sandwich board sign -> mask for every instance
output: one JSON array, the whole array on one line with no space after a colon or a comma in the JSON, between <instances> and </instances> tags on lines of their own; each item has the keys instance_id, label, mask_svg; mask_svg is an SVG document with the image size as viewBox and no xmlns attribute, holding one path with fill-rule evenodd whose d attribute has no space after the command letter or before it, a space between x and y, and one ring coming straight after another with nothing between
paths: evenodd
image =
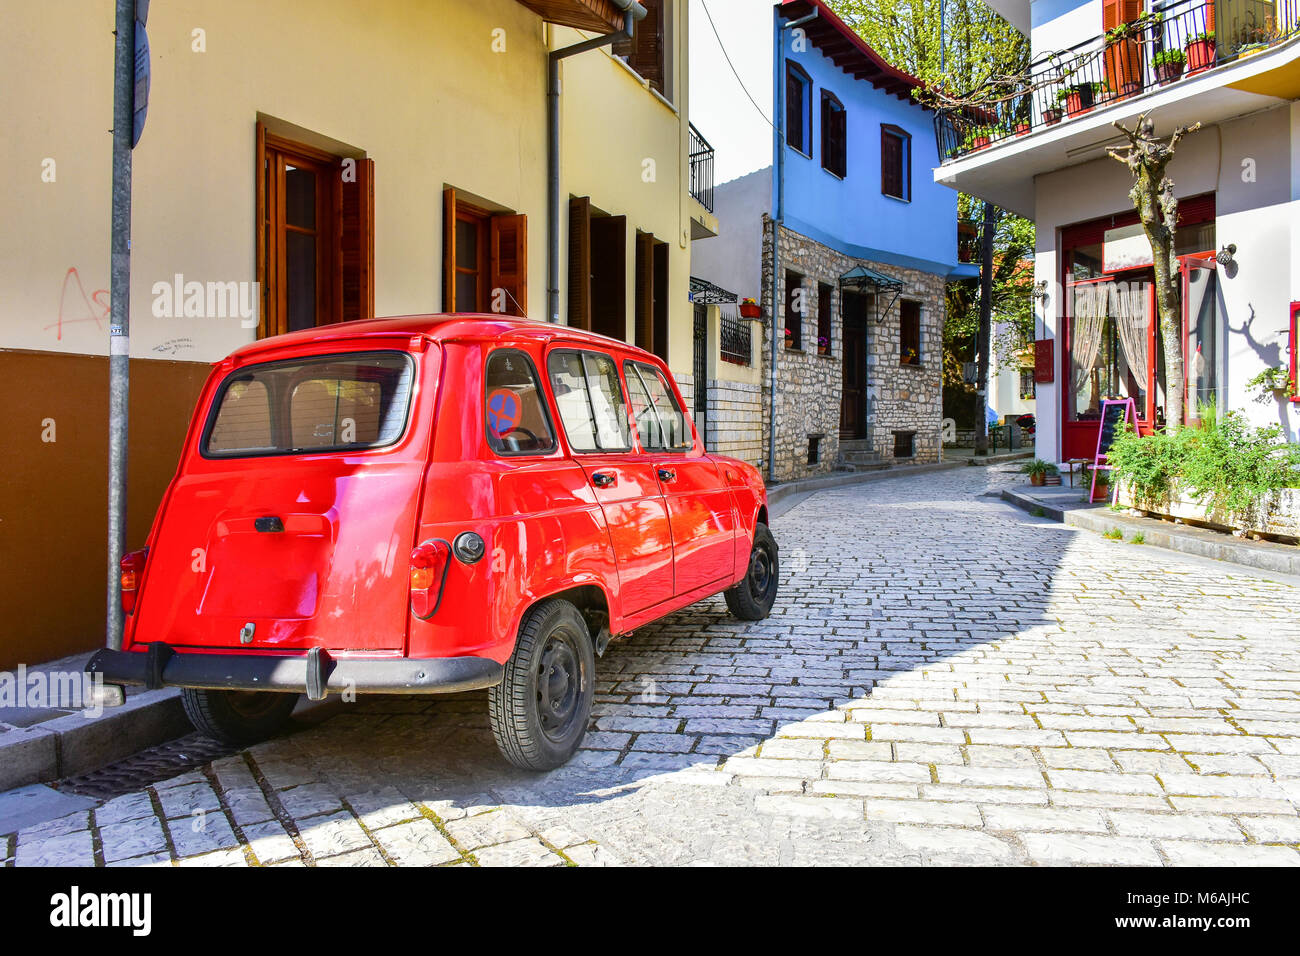
<instances>
[{"instance_id":1,"label":"sandwich board sign","mask_svg":"<svg viewBox=\"0 0 1300 956\"><path fill-rule=\"evenodd\" d=\"M1137 422L1135 403L1131 397L1126 399L1108 399L1102 401L1098 437L1092 469L1089 503L1096 501L1097 474L1099 470L1110 470L1110 466L1105 463L1107 455L1114 441L1121 423L1128 423L1136 428Z\"/></svg>"}]
</instances>

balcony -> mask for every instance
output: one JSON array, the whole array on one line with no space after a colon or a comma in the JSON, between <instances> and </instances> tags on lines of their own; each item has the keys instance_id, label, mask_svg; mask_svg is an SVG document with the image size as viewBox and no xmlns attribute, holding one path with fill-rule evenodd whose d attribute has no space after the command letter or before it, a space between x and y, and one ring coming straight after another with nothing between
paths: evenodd
<instances>
[{"instance_id":1,"label":"balcony","mask_svg":"<svg viewBox=\"0 0 1300 956\"><path fill-rule=\"evenodd\" d=\"M1087 39L1066 50L1036 56L1020 84L992 83L974 95L980 106L941 107L935 115L935 130L941 161L935 179L1025 214L1032 176L1104 155L1104 146L1117 142L1112 120L1127 121L1152 108L1159 128L1200 121L1207 126L1300 96L1300 0L1173 0L1153 7L1136 20Z\"/></svg>"},{"instance_id":2,"label":"balcony","mask_svg":"<svg viewBox=\"0 0 1300 956\"><path fill-rule=\"evenodd\" d=\"M980 264L982 252L981 243L981 220L968 218L959 218L957 222L957 240L958 262L962 264Z\"/></svg>"},{"instance_id":3,"label":"balcony","mask_svg":"<svg viewBox=\"0 0 1300 956\"><path fill-rule=\"evenodd\" d=\"M691 195L701 203L708 212L713 212L714 162L714 149L703 137L694 125L689 124L689 190Z\"/></svg>"}]
</instances>

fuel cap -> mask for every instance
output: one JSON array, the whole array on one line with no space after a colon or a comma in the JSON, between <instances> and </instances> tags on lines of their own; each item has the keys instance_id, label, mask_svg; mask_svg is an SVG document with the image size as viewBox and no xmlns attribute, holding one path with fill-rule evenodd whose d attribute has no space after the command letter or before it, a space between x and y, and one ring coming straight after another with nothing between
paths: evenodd
<instances>
[{"instance_id":1,"label":"fuel cap","mask_svg":"<svg viewBox=\"0 0 1300 956\"><path fill-rule=\"evenodd\" d=\"M483 540L476 532L463 532L453 540L453 552L459 561L466 564L473 564L480 560L485 554L485 544Z\"/></svg>"}]
</instances>

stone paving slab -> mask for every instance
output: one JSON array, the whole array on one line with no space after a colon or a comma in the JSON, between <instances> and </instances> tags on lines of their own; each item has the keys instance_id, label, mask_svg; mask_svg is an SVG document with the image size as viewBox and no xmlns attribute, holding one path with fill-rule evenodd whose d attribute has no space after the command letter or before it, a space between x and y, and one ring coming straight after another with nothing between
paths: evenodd
<instances>
[{"instance_id":1,"label":"stone paving slab","mask_svg":"<svg viewBox=\"0 0 1300 956\"><path fill-rule=\"evenodd\" d=\"M946 471L826 490L800 501L774 525L783 564L782 596L768 621L739 623L713 598L617 641L599 662L593 731L569 766L544 775L517 772L498 756L488 730L483 692L436 699L366 698L307 730L257 745L207 767L45 823L0 835L3 865L394 866L638 864L1300 866L1300 622L1294 585L1267 575L1125 544L1024 514L996 497L1019 478L1011 467Z\"/></svg>"}]
</instances>

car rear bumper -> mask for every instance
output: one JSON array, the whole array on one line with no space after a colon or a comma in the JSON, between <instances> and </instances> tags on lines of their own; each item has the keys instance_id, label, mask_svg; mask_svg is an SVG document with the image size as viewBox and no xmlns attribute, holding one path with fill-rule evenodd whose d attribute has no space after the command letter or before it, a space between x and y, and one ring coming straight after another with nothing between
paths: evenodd
<instances>
[{"instance_id":1,"label":"car rear bumper","mask_svg":"<svg viewBox=\"0 0 1300 956\"><path fill-rule=\"evenodd\" d=\"M88 662L85 672L110 684L141 684L154 689L166 686L253 691L261 690L304 693L313 699L321 699L331 693L357 692L403 694L452 693L490 687L502 682L504 666L488 658L470 657L419 659L402 658L382 659L332 658L326 650L317 647L302 655L253 655L179 652L163 642L153 642L145 652L100 649Z\"/></svg>"}]
</instances>

